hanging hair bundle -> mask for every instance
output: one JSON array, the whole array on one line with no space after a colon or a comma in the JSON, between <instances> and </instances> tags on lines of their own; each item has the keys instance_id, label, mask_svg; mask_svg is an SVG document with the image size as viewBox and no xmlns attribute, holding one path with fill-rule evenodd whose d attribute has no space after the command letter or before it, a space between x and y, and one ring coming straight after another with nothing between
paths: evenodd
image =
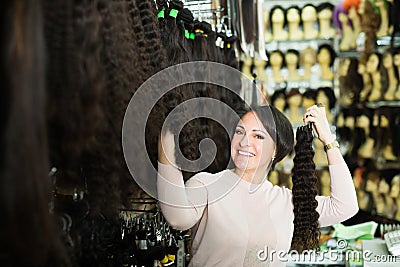
<instances>
[{"instance_id":1,"label":"hanging hair bundle","mask_svg":"<svg viewBox=\"0 0 400 267\"><path fill-rule=\"evenodd\" d=\"M294 230L292 242L292 248L299 252L310 249L319 249L319 238L320 234L318 221L319 215L316 209L318 204L315 198L317 195L317 179L315 163L313 162L314 152L312 146L313 138L311 124L297 128L296 135L295 156L293 160L294 164L292 171L293 188L292 190L293 198L292 198L294 209Z\"/></svg>"}]
</instances>

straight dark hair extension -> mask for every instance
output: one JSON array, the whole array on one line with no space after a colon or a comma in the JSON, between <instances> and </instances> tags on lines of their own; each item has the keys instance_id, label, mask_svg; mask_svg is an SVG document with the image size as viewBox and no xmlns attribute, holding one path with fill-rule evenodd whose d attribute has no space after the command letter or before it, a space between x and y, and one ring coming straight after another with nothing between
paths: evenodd
<instances>
[{"instance_id":1,"label":"straight dark hair extension","mask_svg":"<svg viewBox=\"0 0 400 267\"><path fill-rule=\"evenodd\" d=\"M296 133L296 142L295 149L294 166L292 170L293 189L292 190L293 197L292 198L294 209L294 230L291 247L299 252L310 249L319 249L319 238L320 234L318 221L319 215L316 209L318 204L315 198L318 194L317 187L317 180L315 164L313 160L314 154L312 143L313 138L311 124L299 127L298 126Z\"/></svg>"},{"instance_id":2,"label":"straight dark hair extension","mask_svg":"<svg viewBox=\"0 0 400 267\"><path fill-rule=\"evenodd\" d=\"M256 24L255 17L256 19L255 5L253 0L242 0L242 7L243 25L245 25L244 29L245 29L244 35L246 43L252 43L255 41L256 35Z\"/></svg>"},{"instance_id":3,"label":"straight dark hair extension","mask_svg":"<svg viewBox=\"0 0 400 267\"><path fill-rule=\"evenodd\" d=\"M2 21L1 28L3 39L0 46L1 52L0 76L3 82L2 97L2 111L0 119L3 126L0 132L1 159L0 164L0 210L2 214L0 237L2 241L0 247L3 266L69 266L68 259L57 235L53 219L49 212L50 187L46 124L45 58L46 58L43 27L42 1L4 1L0 12Z\"/></svg>"}]
</instances>

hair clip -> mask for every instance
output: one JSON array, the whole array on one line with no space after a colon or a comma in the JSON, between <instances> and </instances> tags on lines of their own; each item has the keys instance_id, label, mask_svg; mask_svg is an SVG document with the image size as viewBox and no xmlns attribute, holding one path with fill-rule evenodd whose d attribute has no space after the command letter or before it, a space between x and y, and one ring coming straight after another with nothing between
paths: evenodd
<instances>
[{"instance_id":1,"label":"hair clip","mask_svg":"<svg viewBox=\"0 0 400 267\"><path fill-rule=\"evenodd\" d=\"M179 12L179 11L175 9L171 9L169 13L169 17L170 16L174 18L176 18Z\"/></svg>"},{"instance_id":2,"label":"hair clip","mask_svg":"<svg viewBox=\"0 0 400 267\"><path fill-rule=\"evenodd\" d=\"M160 18L165 18L165 7L163 7L161 11L158 13L157 17Z\"/></svg>"}]
</instances>

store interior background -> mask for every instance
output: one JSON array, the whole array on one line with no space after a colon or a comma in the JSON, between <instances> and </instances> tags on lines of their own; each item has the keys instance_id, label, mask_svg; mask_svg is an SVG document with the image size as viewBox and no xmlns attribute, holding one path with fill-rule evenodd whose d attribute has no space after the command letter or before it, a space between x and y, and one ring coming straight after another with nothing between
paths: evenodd
<instances>
[{"instance_id":1,"label":"store interior background","mask_svg":"<svg viewBox=\"0 0 400 267\"><path fill-rule=\"evenodd\" d=\"M223 63L238 69L258 86L245 88L238 80L237 94L250 103L270 103L286 113L295 128L302 124L301 114L310 104L322 102L327 108L327 114L353 176L360 208L360 213L342 224L351 225L371 221L383 224L400 224L400 42L399 1L375 1L374 14L360 14L358 1L258 1L254 0L172 1L102 1L43 0L39 1L4 1L2 12L2 58L3 96L0 100L2 126L0 147L2 151L0 167L2 221L0 258L7 266L151 266L156 262L161 266L182 266L190 257L190 231L176 231L168 226L157 206L157 201L135 184L126 165L121 144L121 130L125 110L132 96L144 81L162 69L183 62L205 60ZM146 130L146 144L151 161L156 165L158 132L167 114L178 104L195 97L211 97L222 101L238 111L244 108L239 98L217 86L196 84L178 87L160 101L152 111ZM181 149L190 160L198 157L197 144L204 137L215 139L218 150L217 159L205 170L216 172L226 167L229 160L229 137L217 123L205 119L192 121L182 131ZM328 168L322 144L315 142L315 160L320 181L319 193L329 195ZM292 159L289 155L266 177L274 184L290 188ZM160 15L163 5L179 10L177 17L168 13ZM332 12L332 19L321 16L317 17L326 8ZM278 9L283 11L281 17L271 15ZM185 173L186 180L194 173ZM378 226L375 236L381 236Z\"/></svg>"}]
</instances>

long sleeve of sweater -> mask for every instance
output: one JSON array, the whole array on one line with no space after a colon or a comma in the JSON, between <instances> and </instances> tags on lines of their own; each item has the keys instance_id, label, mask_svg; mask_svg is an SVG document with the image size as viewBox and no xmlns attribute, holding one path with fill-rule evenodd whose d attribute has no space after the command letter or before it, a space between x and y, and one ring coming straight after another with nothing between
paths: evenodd
<instances>
[{"instance_id":1,"label":"long sleeve of sweater","mask_svg":"<svg viewBox=\"0 0 400 267\"><path fill-rule=\"evenodd\" d=\"M158 200L159 200L161 209L165 218L172 227L179 230L185 230L190 228L196 224L200 219L207 204L207 190L204 184L196 179L190 179L185 185L181 171L172 165L163 164L159 162L158 165L158 176L157 180Z\"/></svg>"},{"instance_id":2,"label":"long sleeve of sweater","mask_svg":"<svg viewBox=\"0 0 400 267\"><path fill-rule=\"evenodd\" d=\"M331 178L331 196L317 196L316 198L318 202L317 210L320 215L319 221L321 227L332 225L343 221L355 215L359 209L357 199L356 193L351 174L346 164L343 163L329 166L329 171Z\"/></svg>"}]
</instances>

